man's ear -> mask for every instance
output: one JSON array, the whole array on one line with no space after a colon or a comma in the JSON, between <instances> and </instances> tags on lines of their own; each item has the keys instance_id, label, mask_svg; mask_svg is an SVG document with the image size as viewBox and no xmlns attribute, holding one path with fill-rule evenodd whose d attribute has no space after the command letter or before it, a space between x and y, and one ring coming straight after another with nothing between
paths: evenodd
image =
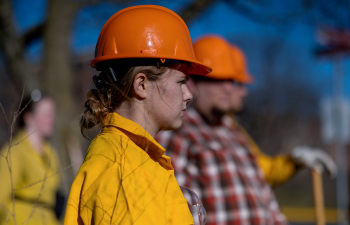
<instances>
[{"instance_id":1,"label":"man's ear","mask_svg":"<svg viewBox=\"0 0 350 225\"><path fill-rule=\"evenodd\" d=\"M133 89L136 96L142 99L145 99L147 95L146 89L151 87L148 84L149 82L145 74L143 73L138 73L135 77L133 83Z\"/></svg>"}]
</instances>

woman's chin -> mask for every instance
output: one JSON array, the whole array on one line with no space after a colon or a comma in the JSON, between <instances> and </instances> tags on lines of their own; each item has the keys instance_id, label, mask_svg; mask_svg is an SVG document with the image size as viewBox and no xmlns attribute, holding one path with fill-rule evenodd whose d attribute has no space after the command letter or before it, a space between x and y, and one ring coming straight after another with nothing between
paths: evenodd
<instances>
[{"instance_id":1,"label":"woman's chin","mask_svg":"<svg viewBox=\"0 0 350 225\"><path fill-rule=\"evenodd\" d=\"M179 129L182 125L182 120L175 126L174 127L172 130L174 130Z\"/></svg>"},{"instance_id":2,"label":"woman's chin","mask_svg":"<svg viewBox=\"0 0 350 225\"><path fill-rule=\"evenodd\" d=\"M179 129L182 125L182 119L178 120L180 121L177 121L174 123L165 127L163 130L174 130Z\"/></svg>"}]
</instances>

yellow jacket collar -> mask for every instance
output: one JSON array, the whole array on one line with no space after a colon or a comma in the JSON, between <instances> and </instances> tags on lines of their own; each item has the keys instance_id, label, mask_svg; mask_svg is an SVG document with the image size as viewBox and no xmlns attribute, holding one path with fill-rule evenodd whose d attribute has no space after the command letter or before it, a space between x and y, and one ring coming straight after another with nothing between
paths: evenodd
<instances>
[{"instance_id":1,"label":"yellow jacket collar","mask_svg":"<svg viewBox=\"0 0 350 225\"><path fill-rule=\"evenodd\" d=\"M101 132L113 132L116 128L121 131L126 135L137 145L147 153L153 160L157 162L163 167L168 170L173 170L171 163L170 157L164 155L165 150L147 131L138 124L130 120L125 118L114 112L107 114L104 120L104 127Z\"/></svg>"},{"instance_id":2,"label":"yellow jacket collar","mask_svg":"<svg viewBox=\"0 0 350 225\"><path fill-rule=\"evenodd\" d=\"M44 154L39 154L39 152L35 150L33 145L32 144L29 140L29 136L32 134L28 134L24 129L21 129L13 140L12 143L14 146L19 144L21 147L22 148L28 149L31 153L40 156L38 157L42 157L44 155L48 156L50 155L53 148L49 142L45 139L43 142L43 146L42 147L44 152L42 153Z\"/></svg>"}]
</instances>

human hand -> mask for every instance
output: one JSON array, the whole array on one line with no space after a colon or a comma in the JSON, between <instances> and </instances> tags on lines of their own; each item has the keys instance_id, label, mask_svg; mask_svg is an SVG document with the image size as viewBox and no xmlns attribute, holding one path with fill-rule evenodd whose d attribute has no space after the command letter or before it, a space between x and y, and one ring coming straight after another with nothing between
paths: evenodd
<instances>
[{"instance_id":1,"label":"human hand","mask_svg":"<svg viewBox=\"0 0 350 225\"><path fill-rule=\"evenodd\" d=\"M337 173L337 168L333 160L326 152L322 150L317 148L313 148L306 146L296 146L298 147L293 148L291 152L290 153L291 156L297 164L313 169L314 169L321 173L325 170L329 174L331 178L335 178L335 177Z\"/></svg>"}]
</instances>

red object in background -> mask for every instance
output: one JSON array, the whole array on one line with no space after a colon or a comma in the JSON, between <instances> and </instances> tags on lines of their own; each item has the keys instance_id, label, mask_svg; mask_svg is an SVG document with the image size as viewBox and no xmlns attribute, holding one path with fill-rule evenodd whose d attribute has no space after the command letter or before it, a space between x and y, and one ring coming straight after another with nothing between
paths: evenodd
<instances>
[{"instance_id":1,"label":"red object in background","mask_svg":"<svg viewBox=\"0 0 350 225\"><path fill-rule=\"evenodd\" d=\"M321 45L317 47L316 48L316 55L332 55L340 53L345 53L350 52L350 30L334 28L327 27L325 28L321 28L317 31L316 38L317 42Z\"/></svg>"}]
</instances>

